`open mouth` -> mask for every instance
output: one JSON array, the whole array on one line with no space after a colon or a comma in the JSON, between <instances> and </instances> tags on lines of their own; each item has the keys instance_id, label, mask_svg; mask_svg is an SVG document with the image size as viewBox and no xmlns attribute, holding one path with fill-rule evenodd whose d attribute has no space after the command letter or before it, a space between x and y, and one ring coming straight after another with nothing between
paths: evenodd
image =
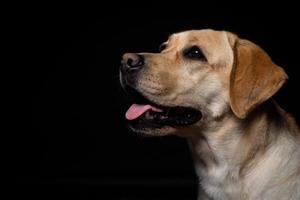
<instances>
[{"instance_id":1,"label":"open mouth","mask_svg":"<svg viewBox=\"0 0 300 200\"><path fill-rule=\"evenodd\" d=\"M202 116L200 111L192 108L179 106L175 107L168 107L160 105L154 103L142 96L139 92L129 86L126 90L130 95L135 103L130 106L125 115L126 119L130 121L131 125L137 126L141 125L145 128L160 128L164 126L181 127L191 125L195 123L200 120Z\"/></svg>"}]
</instances>

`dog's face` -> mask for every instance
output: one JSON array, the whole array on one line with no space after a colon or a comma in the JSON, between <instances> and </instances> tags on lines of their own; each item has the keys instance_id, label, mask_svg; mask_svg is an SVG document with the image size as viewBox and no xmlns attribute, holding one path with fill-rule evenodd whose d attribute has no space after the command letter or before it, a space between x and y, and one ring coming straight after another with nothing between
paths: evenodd
<instances>
[{"instance_id":1,"label":"dog's face","mask_svg":"<svg viewBox=\"0 0 300 200\"><path fill-rule=\"evenodd\" d=\"M217 119L232 110L238 118L243 118L257 105L264 101L277 91L287 77L280 67L274 65L266 54L258 47L249 41L241 40L235 35L224 31L203 30L174 33L162 46L161 53L141 53L137 54L129 53L123 55L122 65L120 70L121 82L124 88L136 98L137 103L132 105L126 113L126 118L131 122L131 129L145 134L162 135L173 133L179 130L199 126L209 120ZM258 55L259 62L252 60Z\"/></svg>"}]
</instances>

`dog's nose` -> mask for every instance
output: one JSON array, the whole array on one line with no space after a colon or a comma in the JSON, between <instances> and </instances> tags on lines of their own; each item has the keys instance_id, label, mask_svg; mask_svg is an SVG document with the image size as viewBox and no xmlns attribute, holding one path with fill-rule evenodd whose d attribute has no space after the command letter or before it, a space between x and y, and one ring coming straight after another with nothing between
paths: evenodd
<instances>
[{"instance_id":1,"label":"dog's nose","mask_svg":"<svg viewBox=\"0 0 300 200\"><path fill-rule=\"evenodd\" d=\"M122 57L122 61L123 67L126 67L130 69L140 69L144 64L144 57L141 55L134 53L125 53Z\"/></svg>"}]
</instances>

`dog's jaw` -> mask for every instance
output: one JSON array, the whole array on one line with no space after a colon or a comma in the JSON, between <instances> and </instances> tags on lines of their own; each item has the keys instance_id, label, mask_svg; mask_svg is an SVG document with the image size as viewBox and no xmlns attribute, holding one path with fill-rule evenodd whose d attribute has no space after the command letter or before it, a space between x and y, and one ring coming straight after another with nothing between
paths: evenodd
<instances>
[{"instance_id":1,"label":"dog's jaw","mask_svg":"<svg viewBox=\"0 0 300 200\"><path fill-rule=\"evenodd\" d=\"M160 128L137 128L133 126L129 125L129 129L133 132L139 134L143 136L165 136L175 134L178 130L175 128L167 126Z\"/></svg>"}]
</instances>

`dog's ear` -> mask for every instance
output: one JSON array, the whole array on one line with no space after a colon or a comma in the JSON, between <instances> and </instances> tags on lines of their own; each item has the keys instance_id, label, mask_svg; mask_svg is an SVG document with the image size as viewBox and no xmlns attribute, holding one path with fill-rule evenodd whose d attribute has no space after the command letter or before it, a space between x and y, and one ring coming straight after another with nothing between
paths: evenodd
<instances>
[{"instance_id":1,"label":"dog's ear","mask_svg":"<svg viewBox=\"0 0 300 200\"><path fill-rule=\"evenodd\" d=\"M257 106L265 101L278 91L288 77L282 68L274 64L268 55L260 47L249 41L236 38L233 50L234 54L234 63L231 71L230 78L230 102L232 110L237 117L241 118L245 118L249 112Z\"/></svg>"}]
</instances>

